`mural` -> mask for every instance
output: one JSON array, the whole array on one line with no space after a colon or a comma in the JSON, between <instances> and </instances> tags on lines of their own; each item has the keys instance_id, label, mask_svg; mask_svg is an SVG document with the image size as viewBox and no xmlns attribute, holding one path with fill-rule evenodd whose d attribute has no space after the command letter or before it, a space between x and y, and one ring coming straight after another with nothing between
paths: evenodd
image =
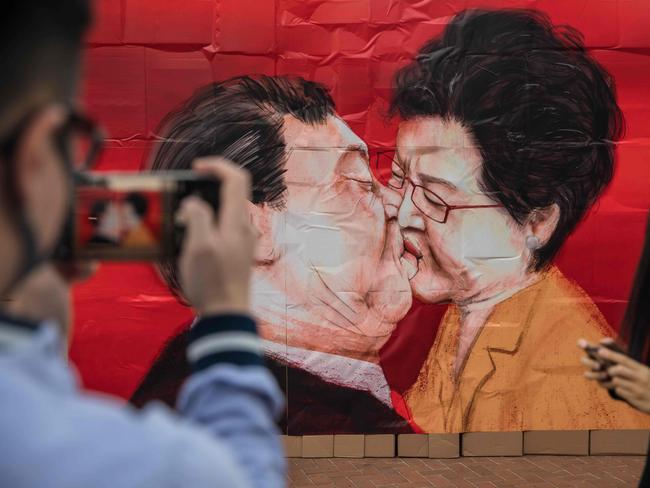
<instances>
[{"instance_id":1,"label":"mural","mask_svg":"<svg viewBox=\"0 0 650 488\"><path fill-rule=\"evenodd\" d=\"M339 430L372 431L407 425L392 409L389 386L379 365L379 351L412 303L407 276L399 260L404 248L395 217L384 208L382 194L387 192L371 173L367 145L340 119L324 86L300 78L278 77L242 77L204 87L164 120L159 133L161 140L151 165L152 170L189 169L197 156L222 155L250 170L253 181L253 204L250 208L253 223L260 232L253 283L253 307L265 345L267 359L280 383L291 389L292 400L287 422L297 431ZM142 404L170 390L170 378L176 378L175 392L185 376L178 376L179 357L182 363L184 340L179 338L170 344L134 396L133 403ZM182 296L173 263L164 263L163 274L176 293ZM175 395L163 397L173 404ZM319 405L314 413L307 405Z\"/></svg>"},{"instance_id":2,"label":"mural","mask_svg":"<svg viewBox=\"0 0 650 488\"><path fill-rule=\"evenodd\" d=\"M256 41L231 33L211 40L212 79L193 80L173 105L165 103L149 139L116 140L103 162L103 169L118 169L126 154L149 170L186 169L196 156L221 155L252 171L254 192L249 211L259 234L252 304L265 342L267 362L286 393L289 407L281 425L288 434L408 432L453 432L569 429L648 428L648 420L583 379L577 340L614 336L640 247L648 201L636 191L624 212L620 199L610 204L620 178L624 148L615 150L627 127L627 140L634 139L643 116L621 103L621 65L592 49L582 31L557 22L558 13L535 10L480 10L453 8L433 23L438 4L377 9L380 2L355 2L371 14L365 23L348 19L357 37L377 39L408 26L408 44L393 48L399 63L370 40L371 51L332 47L332 55L307 42L302 51L277 52L219 70L221 51L257 51ZM133 265L110 265L77 291L77 330L71 354L88 386L122 395L138 406L156 398L171 404L188 371L184 358L185 336L194 316L184 307L173 263L162 263L159 269ZM295 26L320 26L342 36L342 30L325 21L344 14L332 2L281 3L272 23L284 35ZM600 204L627 227L617 235L597 235L595 227L605 221ZM596 241L613 243L624 236L638 235L633 248L612 254L589 245ZM137 229L146 210L134 199L120 210ZM607 260L622 263L623 274L602 285ZM126 274L140 286L117 292L107 283ZM235 8L226 1L210 3L224 23ZM183 69L193 57L172 57L166 69ZM373 78L368 66L377 62L385 79ZM282 36L271 43L275 50L292 43ZM375 84L370 94L359 89L368 82L362 72ZM160 55L149 49L144 65ZM92 349L111 361L98 363ZM276 60L267 70L263 57Z\"/></svg>"}]
</instances>

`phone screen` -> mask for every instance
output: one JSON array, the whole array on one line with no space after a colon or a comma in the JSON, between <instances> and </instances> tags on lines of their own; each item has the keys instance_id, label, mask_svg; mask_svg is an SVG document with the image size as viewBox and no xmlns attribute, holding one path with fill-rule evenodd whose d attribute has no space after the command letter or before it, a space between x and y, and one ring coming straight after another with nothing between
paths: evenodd
<instances>
[{"instance_id":1,"label":"phone screen","mask_svg":"<svg viewBox=\"0 0 650 488\"><path fill-rule=\"evenodd\" d=\"M75 186L74 202L68 220L62 241L56 253L58 259L135 260L159 260L176 256L180 250L184 231L175 224L174 217L182 199L189 195L197 195L210 203L215 211L218 207L218 182L189 172L155 173L92 173L83 175Z\"/></svg>"},{"instance_id":2,"label":"phone screen","mask_svg":"<svg viewBox=\"0 0 650 488\"><path fill-rule=\"evenodd\" d=\"M74 221L75 234L74 238L76 254L82 258L101 258L106 259L112 256L117 259L128 255L131 259L157 259L163 256L164 193L160 191L148 191L142 190L122 191L108 188L88 187L78 187L77 191Z\"/></svg>"}]
</instances>

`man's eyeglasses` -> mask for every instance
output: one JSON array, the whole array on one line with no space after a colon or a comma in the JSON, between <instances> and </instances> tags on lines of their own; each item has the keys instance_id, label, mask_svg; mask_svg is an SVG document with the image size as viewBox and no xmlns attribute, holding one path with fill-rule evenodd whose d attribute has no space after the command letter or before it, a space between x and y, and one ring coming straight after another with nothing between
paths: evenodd
<instances>
[{"instance_id":1,"label":"man's eyeglasses","mask_svg":"<svg viewBox=\"0 0 650 488\"><path fill-rule=\"evenodd\" d=\"M400 174L393 172L386 184L389 188L401 191L407 186L405 182L409 182L413 188L411 194L411 199L415 207L426 217L439 223L444 224L447 222L450 212L454 210L490 208L502 208L504 205L496 204L470 205L451 205L446 202L439 195L423 186L416 183L409 177L404 174ZM384 168L388 163L390 168L393 164L395 155L395 151L379 151L375 153L376 155L376 164L378 168ZM390 162L386 159L390 157Z\"/></svg>"},{"instance_id":2,"label":"man's eyeglasses","mask_svg":"<svg viewBox=\"0 0 650 488\"><path fill-rule=\"evenodd\" d=\"M77 112L71 112L66 122L59 131L58 138L58 142L65 155L68 162L72 167L73 171L77 172L91 170L95 165L98 157L103 147L105 135L103 131L94 121Z\"/></svg>"},{"instance_id":3,"label":"man's eyeglasses","mask_svg":"<svg viewBox=\"0 0 650 488\"><path fill-rule=\"evenodd\" d=\"M105 135L103 131L90 119L76 111L71 110L66 121L59 129L55 137L58 146L71 170L75 172L86 171L92 169L96 163L97 158L103 147ZM7 159L12 159L15 151L15 146L34 115L33 112L21 121L0 145L0 153Z\"/></svg>"}]
</instances>

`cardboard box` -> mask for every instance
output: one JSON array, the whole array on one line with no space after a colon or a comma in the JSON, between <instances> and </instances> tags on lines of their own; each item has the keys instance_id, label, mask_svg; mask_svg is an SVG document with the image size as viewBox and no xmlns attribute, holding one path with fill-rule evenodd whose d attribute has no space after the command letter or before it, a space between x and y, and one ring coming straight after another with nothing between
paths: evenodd
<instances>
[{"instance_id":1,"label":"cardboard box","mask_svg":"<svg viewBox=\"0 0 650 488\"><path fill-rule=\"evenodd\" d=\"M289 436L283 435L282 438L284 446L285 452L285 457L290 458L298 458L302 457L302 436Z\"/></svg>"},{"instance_id":2,"label":"cardboard box","mask_svg":"<svg viewBox=\"0 0 650 488\"><path fill-rule=\"evenodd\" d=\"M428 435L424 434L400 434L398 437L398 457L428 457Z\"/></svg>"},{"instance_id":3,"label":"cardboard box","mask_svg":"<svg viewBox=\"0 0 650 488\"><path fill-rule=\"evenodd\" d=\"M595 430L590 432L590 455L645 455L648 451L648 445L650 437L650 431L646 430Z\"/></svg>"},{"instance_id":4,"label":"cardboard box","mask_svg":"<svg viewBox=\"0 0 650 488\"><path fill-rule=\"evenodd\" d=\"M462 434L462 456L523 456L523 432L487 432L485 433L466 433Z\"/></svg>"},{"instance_id":5,"label":"cardboard box","mask_svg":"<svg viewBox=\"0 0 650 488\"><path fill-rule=\"evenodd\" d=\"M365 449L364 435L334 435L334 457L347 458L363 458Z\"/></svg>"},{"instance_id":6,"label":"cardboard box","mask_svg":"<svg viewBox=\"0 0 650 488\"><path fill-rule=\"evenodd\" d=\"M430 458L447 459L460 457L460 434L430 434L428 440L428 457Z\"/></svg>"},{"instance_id":7,"label":"cardboard box","mask_svg":"<svg viewBox=\"0 0 650 488\"><path fill-rule=\"evenodd\" d=\"M589 431L532 431L524 432L524 454L539 455L574 455L585 456L589 454Z\"/></svg>"},{"instance_id":8,"label":"cardboard box","mask_svg":"<svg viewBox=\"0 0 650 488\"><path fill-rule=\"evenodd\" d=\"M334 435L308 435L302 437L302 457L307 458L319 458L323 457L330 458L334 456Z\"/></svg>"},{"instance_id":9,"label":"cardboard box","mask_svg":"<svg viewBox=\"0 0 650 488\"><path fill-rule=\"evenodd\" d=\"M378 434L376 435L366 435L365 437L364 456L370 458L391 458L395 457L395 436L391 434Z\"/></svg>"}]
</instances>

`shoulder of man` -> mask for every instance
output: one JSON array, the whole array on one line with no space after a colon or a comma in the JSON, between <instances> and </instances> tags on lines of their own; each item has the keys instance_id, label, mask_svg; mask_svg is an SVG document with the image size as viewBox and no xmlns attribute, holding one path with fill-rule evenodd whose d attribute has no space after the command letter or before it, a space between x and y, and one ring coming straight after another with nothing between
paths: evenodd
<instances>
[{"instance_id":1,"label":"shoulder of man","mask_svg":"<svg viewBox=\"0 0 650 488\"><path fill-rule=\"evenodd\" d=\"M329 382L309 372L274 361L277 372L284 372L288 383L288 409L286 423L286 431L290 435L345 434L409 433L413 431L407 421L392 408L382 402L369 392L348 387Z\"/></svg>"},{"instance_id":2,"label":"shoulder of man","mask_svg":"<svg viewBox=\"0 0 650 488\"><path fill-rule=\"evenodd\" d=\"M392 409L367 392L331 383L301 369L287 365L267 355L265 363L288 398L288 413L279 421L282 431L294 435L349 433L399 433L412 432L407 422ZM190 372L185 353L189 337L189 329L184 329L169 340L163 347L147 374L129 400L134 406L141 407L154 400L160 401L174 408L181 387Z\"/></svg>"}]
</instances>

